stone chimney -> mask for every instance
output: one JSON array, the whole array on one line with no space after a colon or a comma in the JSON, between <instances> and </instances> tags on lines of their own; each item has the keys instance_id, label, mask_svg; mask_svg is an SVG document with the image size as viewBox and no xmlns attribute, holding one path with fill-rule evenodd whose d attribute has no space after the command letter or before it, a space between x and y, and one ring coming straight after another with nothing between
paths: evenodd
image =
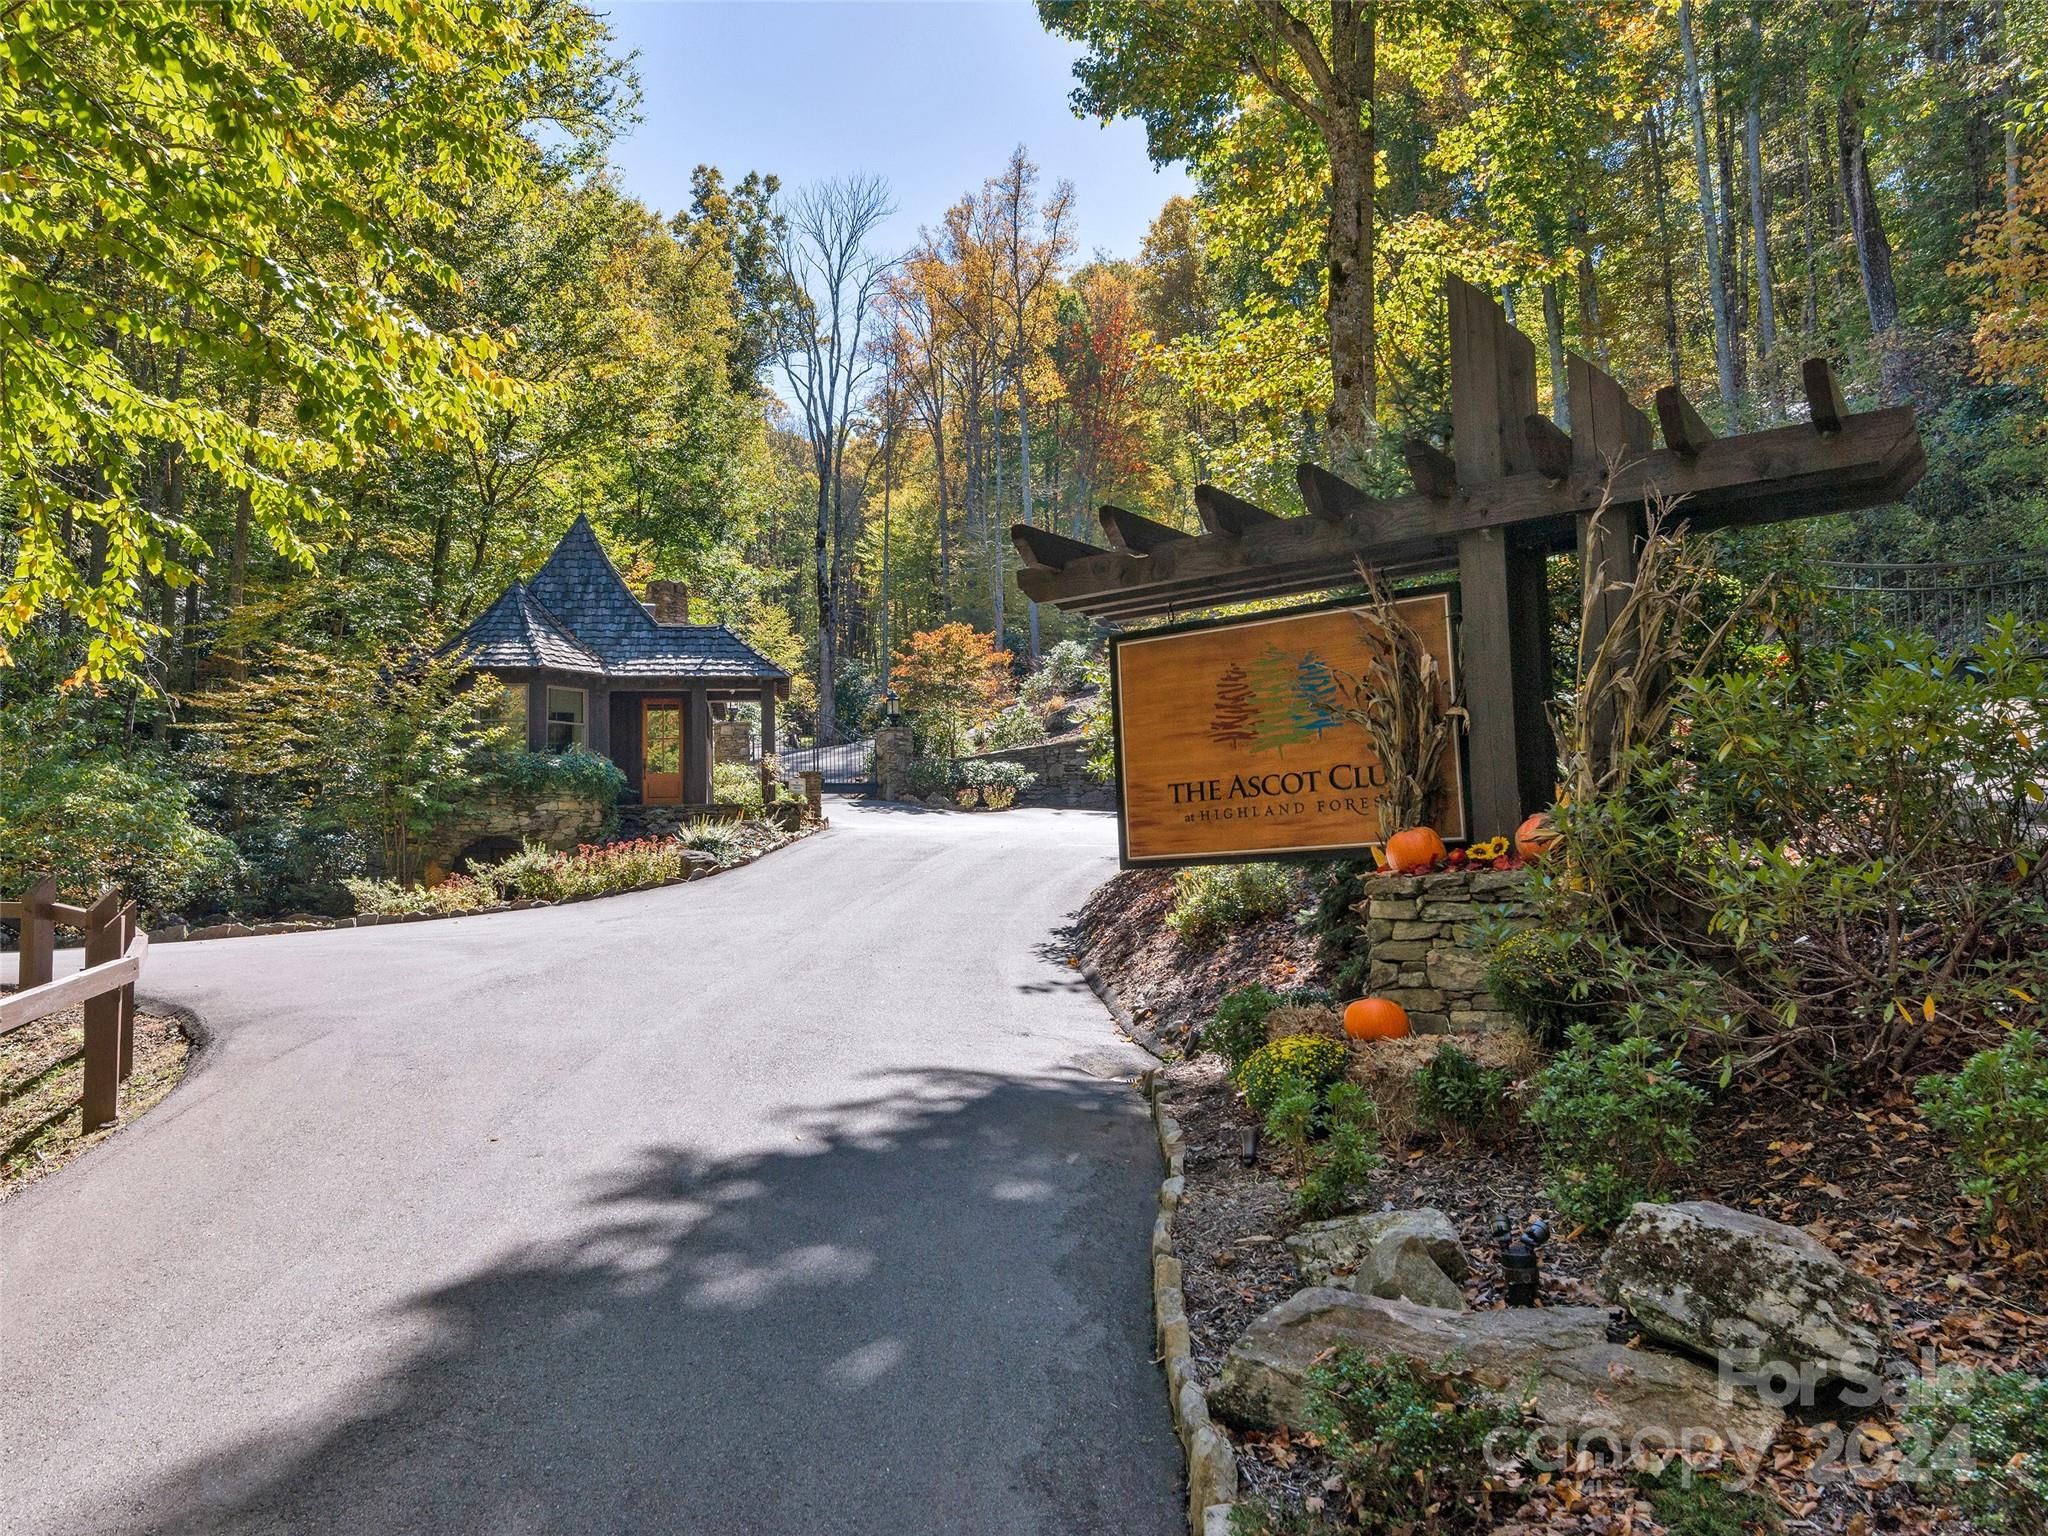
<instances>
[{"instance_id":1,"label":"stone chimney","mask_svg":"<svg viewBox=\"0 0 2048 1536\"><path fill-rule=\"evenodd\" d=\"M648 582L646 589L646 604L658 624L669 626L687 625L691 622L688 586L680 581L655 579Z\"/></svg>"}]
</instances>

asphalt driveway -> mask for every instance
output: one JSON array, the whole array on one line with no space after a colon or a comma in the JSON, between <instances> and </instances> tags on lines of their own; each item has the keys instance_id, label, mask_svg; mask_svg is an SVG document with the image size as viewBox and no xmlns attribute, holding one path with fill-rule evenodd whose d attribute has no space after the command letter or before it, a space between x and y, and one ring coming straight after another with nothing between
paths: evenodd
<instances>
[{"instance_id":1,"label":"asphalt driveway","mask_svg":"<svg viewBox=\"0 0 2048 1536\"><path fill-rule=\"evenodd\" d=\"M1161 1533L1180 1530L1179 1458L1152 1354L1146 1245L1160 1166L1132 1079L1143 1063L1074 973L1042 951L1051 931L1113 867L1114 826L1099 814L1034 810L975 817L834 805L831 831L715 880L580 905L427 924L158 947L143 990L197 1010L214 1036L170 1099L74 1166L0 1206L0 1528L18 1535L97 1532L856 1533Z\"/></svg>"}]
</instances>

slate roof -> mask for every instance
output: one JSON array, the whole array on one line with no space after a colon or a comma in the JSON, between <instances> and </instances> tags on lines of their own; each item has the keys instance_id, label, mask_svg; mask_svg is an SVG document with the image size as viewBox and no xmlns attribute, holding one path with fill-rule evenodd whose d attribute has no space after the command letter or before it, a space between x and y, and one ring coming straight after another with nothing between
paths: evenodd
<instances>
[{"instance_id":1,"label":"slate roof","mask_svg":"<svg viewBox=\"0 0 2048 1536\"><path fill-rule=\"evenodd\" d=\"M632 594L583 515L578 516L544 565L526 583L516 582L464 632L457 645L467 649L475 665L485 669L543 669L619 678L781 680L789 676L722 625L661 625Z\"/></svg>"},{"instance_id":2,"label":"slate roof","mask_svg":"<svg viewBox=\"0 0 2048 1536\"><path fill-rule=\"evenodd\" d=\"M605 664L548 614L523 582L515 581L488 610L470 625L458 643L475 666L486 669L530 668L603 674Z\"/></svg>"}]
</instances>

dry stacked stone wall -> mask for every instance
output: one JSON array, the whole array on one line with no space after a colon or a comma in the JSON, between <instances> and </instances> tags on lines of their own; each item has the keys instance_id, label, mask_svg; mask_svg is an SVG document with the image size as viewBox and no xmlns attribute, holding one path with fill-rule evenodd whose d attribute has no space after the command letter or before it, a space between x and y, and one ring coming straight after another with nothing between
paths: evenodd
<instances>
[{"instance_id":1,"label":"dry stacked stone wall","mask_svg":"<svg viewBox=\"0 0 2048 1536\"><path fill-rule=\"evenodd\" d=\"M958 762L999 761L1015 763L1034 775L1040 789L1064 789L1072 786L1093 787L1086 773L1090 749L1084 733L1079 730L1038 743L963 756Z\"/></svg>"},{"instance_id":2,"label":"dry stacked stone wall","mask_svg":"<svg viewBox=\"0 0 2048 1536\"><path fill-rule=\"evenodd\" d=\"M1374 877L1360 907L1370 947L1369 991L1400 1003L1407 1011L1414 1032L1481 1031L1511 1026L1513 1018L1495 1002L1484 981L1485 957L1478 933L1490 919L1520 924L1529 918L1526 871L1485 869Z\"/></svg>"},{"instance_id":3,"label":"dry stacked stone wall","mask_svg":"<svg viewBox=\"0 0 2048 1536\"><path fill-rule=\"evenodd\" d=\"M552 851L566 851L597 836L606 823L609 808L601 802L564 795L551 795L527 804L501 803L486 805L439 828L425 861L428 883L435 883L463 858L485 863L517 852L524 842L540 843Z\"/></svg>"}]
</instances>

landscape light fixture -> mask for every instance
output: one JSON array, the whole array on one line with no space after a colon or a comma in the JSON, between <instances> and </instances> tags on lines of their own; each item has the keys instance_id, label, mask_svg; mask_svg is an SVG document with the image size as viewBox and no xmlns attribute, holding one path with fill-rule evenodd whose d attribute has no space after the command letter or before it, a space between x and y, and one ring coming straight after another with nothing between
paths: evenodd
<instances>
[{"instance_id":1,"label":"landscape light fixture","mask_svg":"<svg viewBox=\"0 0 2048 1536\"><path fill-rule=\"evenodd\" d=\"M897 690L891 686L885 694L886 718L887 724L893 727L900 724L899 696Z\"/></svg>"},{"instance_id":2,"label":"landscape light fixture","mask_svg":"<svg viewBox=\"0 0 2048 1536\"><path fill-rule=\"evenodd\" d=\"M1505 1215L1496 1215L1493 1232L1498 1247L1506 1302L1509 1307L1532 1307L1537 1305L1540 1287L1539 1249L1551 1236L1548 1224L1540 1219L1534 1220L1521 1232L1512 1231Z\"/></svg>"}]
</instances>

